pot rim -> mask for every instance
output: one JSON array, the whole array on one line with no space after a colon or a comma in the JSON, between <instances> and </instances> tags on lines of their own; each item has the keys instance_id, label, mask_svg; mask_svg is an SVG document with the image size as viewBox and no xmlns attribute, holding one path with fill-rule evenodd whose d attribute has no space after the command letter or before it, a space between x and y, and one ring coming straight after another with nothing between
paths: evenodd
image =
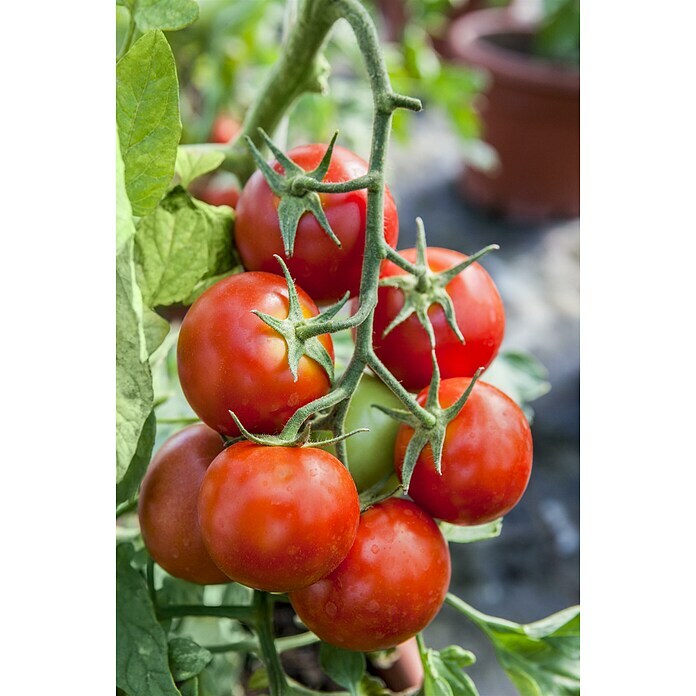
<instances>
[{"instance_id":1,"label":"pot rim","mask_svg":"<svg viewBox=\"0 0 696 696\"><path fill-rule=\"evenodd\" d=\"M532 34L538 24L521 20L511 10L504 8L492 8L470 12L453 21L447 33L447 41L455 60L476 67L487 69L497 78L546 90L575 94L579 93L580 85L579 69L498 46L484 39L485 37L500 34Z\"/></svg>"}]
</instances>

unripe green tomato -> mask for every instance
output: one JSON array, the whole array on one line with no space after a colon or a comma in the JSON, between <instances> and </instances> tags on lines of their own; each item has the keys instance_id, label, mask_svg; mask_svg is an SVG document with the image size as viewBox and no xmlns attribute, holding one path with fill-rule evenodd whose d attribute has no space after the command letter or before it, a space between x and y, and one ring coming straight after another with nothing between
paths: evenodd
<instances>
[{"instance_id":1,"label":"unripe green tomato","mask_svg":"<svg viewBox=\"0 0 696 696\"><path fill-rule=\"evenodd\" d=\"M361 428L368 428L369 432L358 433L347 439L348 467L359 492L363 492L394 472L393 454L399 423L371 405L376 404L399 409L404 408L400 401L377 377L367 373L362 376L356 391L352 397L346 418L345 427L346 432ZM335 454L333 444L323 448ZM394 477L392 489L398 486L398 479ZM321 433L322 439L328 439L330 433Z\"/></svg>"}]
</instances>

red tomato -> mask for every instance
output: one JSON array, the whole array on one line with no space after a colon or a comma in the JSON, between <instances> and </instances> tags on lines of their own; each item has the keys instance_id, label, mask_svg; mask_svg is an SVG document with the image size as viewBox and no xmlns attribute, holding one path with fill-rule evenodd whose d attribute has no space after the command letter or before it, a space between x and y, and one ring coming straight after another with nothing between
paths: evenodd
<instances>
[{"instance_id":1,"label":"red tomato","mask_svg":"<svg viewBox=\"0 0 696 696\"><path fill-rule=\"evenodd\" d=\"M360 512L357 491L349 473L337 459L325 451L313 448L265 447L245 441L231 446L222 452L210 466L201 487L199 502L199 517L203 538L211 556L230 578L251 587L274 592L285 592L307 586L328 574L345 558L355 538Z\"/></svg>"},{"instance_id":2,"label":"red tomato","mask_svg":"<svg viewBox=\"0 0 696 696\"><path fill-rule=\"evenodd\" d=\"M235 118L228 114L219 114L214 121L211 129L210 142L221 144L225 144L232 140L241 129L241 124Z\"/></svg>"},{"instance_id":3,"label":"red tomato","mask_svg":"<svg viewBox=\"0 0 696 696\"><path fill-rule=\"evenodd\" d=\"M418 460L412 476L408 493L411 498L434 517L461 525L475 525L491 521L509 512L522 497L530 477L532 464L532 438L529 425L521 409L501 391L486 383L478 381L462 410L447 426L442 457L442 476L435 471L430 445L425 447ZM448 407L462 395L471 381L465 378L443 379L439 394L441 407ZM401 425L395 447L395 465L400 478L405 452L413 432L409 426ZM418 402L423 405L427 397L427 388L418 397Z\"/></svg>"},{"instance_id":4,"label":"red tomato","mask_svg":"<svg viewBox=\"0 0 696 696\"><path fill-rule=\"evenodd\" d=\"M215 565L204 546L198 522L197 503L200 486L208 466L223 449L223 441L218 434L204 425L198 424L187 427L173 435L165 442L152 459L141 485L138 506L138 513L143 540L152 558L171 575L192 582L202 584L212 584L229 582L229 578Z\"/></svg>"},{"instance_id":5,"label":"red tomato","mask_svg":"<svg viewBox=\"0 0 696 696\"><path fill-rule=\"evenodd\" d=\"M391 498L367 510L361 517L355 542L344 561L327 577L304 589L293 592L290 596L293 607L302 621L323 640L341 648L358 651L372 651L390 648L412 637L428 625L443 604L449 585L451 570L448 546L434 521L415 504L407 500Z\"/></svg>"},{"instance_id":6,"label":"red tomato","mask_svg":"<svg viewBox=\"0 0 696 696\"><path fill-rule=\"evenodd\" d=\"M210 180L200 184L194 182L193 192L196 198L211 205L218 206L225 205L234 208L236 207L240 194L239 189L234 183L226 183L217 179L217 177L210 178Z\"/></svg>"},{"instance_id":7,"label":"red tomato","mask_svg":"<svg viewBox=\"0 0 696 696\"><path fill-rule=\"evenodd\" d=\"M178 368L181 385L188 402L199 417L214 430L229 436L240 434L228 411L233 410L246 428L254 433L277 433L298 408L327 393L331 387L328 375L318 363L306 356L301 357L298 369L298 381L294 381L288 365L286 340L253 313L253 308L282 320L288 316L288 293L285 280L277 275L265 273L241 273L221 280L201 295L188 311L183 321L178 341ZM308 317L318 314L316 305L299 286L297 290L304 315ZM333 360L333 346L329 335L322 335L320 339Z\"/></svg>"},{"instance_id":8,"label":"red tomato","mask_svg":"<svg viewBox=\"0 0 696 696\"><path fill-rule=\"evenodd\" d=\"M339 250L311 213L304 214L299 223L292 257L285 257L277 210L279 199L272 192L260 171L256 171L246 184L238 201L235 235L235 242L246 269L280 273L280 267L273 255L277 254L284 258L293 277L317 302L337 300L349 290L353 296L358 294L365 243L367 192L363 190L341 194L321 194L322 205L331 228L343 245ZM365 161L347 149L336 145L324 182L343 182L366 174L369 168ZM322 144L312 144L295 148L288 153L290 159L307 171L316 169L328 147ZM387 243L394 247L398 237L398 214L391 193L386 188L384 204L384 232ZM279 172L284 171L279 163L273 161L272 166Z\"/></svg>"},{"instance_id":9,"label":"red tomato","mask_svg":"<svg viewBox=\"0 0 696 696\"><path fill-rule=\"evenodd\" d=\"M481 367L487 367L496 356L504 335L505 316L502 301L493 281L483 267L475 262L447 284L446 290L452 300L458 325L466 343L461 343L448 324L443 309L438 305L431 306L428 312L435 333L437 358L442 377L470 377ZM403 292L398 288L380 287L374 320L373 343L376 354L408 390L415 391L429 385L432 374L431 348L427 333L414 313L383 338L383 333L404 305ZM432 247L427 250L428 266L436 272L451 268L467 258L464 254L448 249ZM380 276L387 277L406 274L392 262L384 262ZM399 252L412 263L416 260L415 248Z\"/></svg>"}]
</instances>

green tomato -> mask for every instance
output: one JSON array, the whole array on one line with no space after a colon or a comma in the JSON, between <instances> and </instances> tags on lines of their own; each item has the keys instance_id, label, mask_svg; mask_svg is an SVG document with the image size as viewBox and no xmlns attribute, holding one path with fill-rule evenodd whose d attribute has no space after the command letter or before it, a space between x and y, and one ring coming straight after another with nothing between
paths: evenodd
<instances>
[{"instance_id":1,"label":"green tomato","mask_svg":"<svg viewBox=\"0 0 696 696\"><path fill-rule=\"evenodd\" d=\"M377 377L367 373L362 375L360 382L352 397L346 418L345 428L346 432L361 428L368 428L369 432L358 433L346 440L348 460L348 467L359 492L365 491L394 472L393 457L396 436L399 429L399 423L371 405L377 404L393 408L404 408L400 401ZM398 486L398 480L394 479L394 487Z\"/></svg>"}]
</instances>

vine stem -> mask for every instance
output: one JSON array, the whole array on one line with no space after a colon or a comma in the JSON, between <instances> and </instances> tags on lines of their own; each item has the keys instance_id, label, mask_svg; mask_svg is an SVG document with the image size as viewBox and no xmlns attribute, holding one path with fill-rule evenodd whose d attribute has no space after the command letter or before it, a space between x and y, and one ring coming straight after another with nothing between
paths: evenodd
<instances>
[{"instance_id":1,"label":"vine stem","mask_svg":"<svg viewBox=\"0 0 696 696\"><path fill-rule=\"evenodd\" d=\"M269 689L271 696L283 696L290 691L286 677L280 661L273 634L273 601L269 593L255 590L253 607L256 619L256 629L263 662L268 674L269 684Z\"/></svg>"}]
</instances>

